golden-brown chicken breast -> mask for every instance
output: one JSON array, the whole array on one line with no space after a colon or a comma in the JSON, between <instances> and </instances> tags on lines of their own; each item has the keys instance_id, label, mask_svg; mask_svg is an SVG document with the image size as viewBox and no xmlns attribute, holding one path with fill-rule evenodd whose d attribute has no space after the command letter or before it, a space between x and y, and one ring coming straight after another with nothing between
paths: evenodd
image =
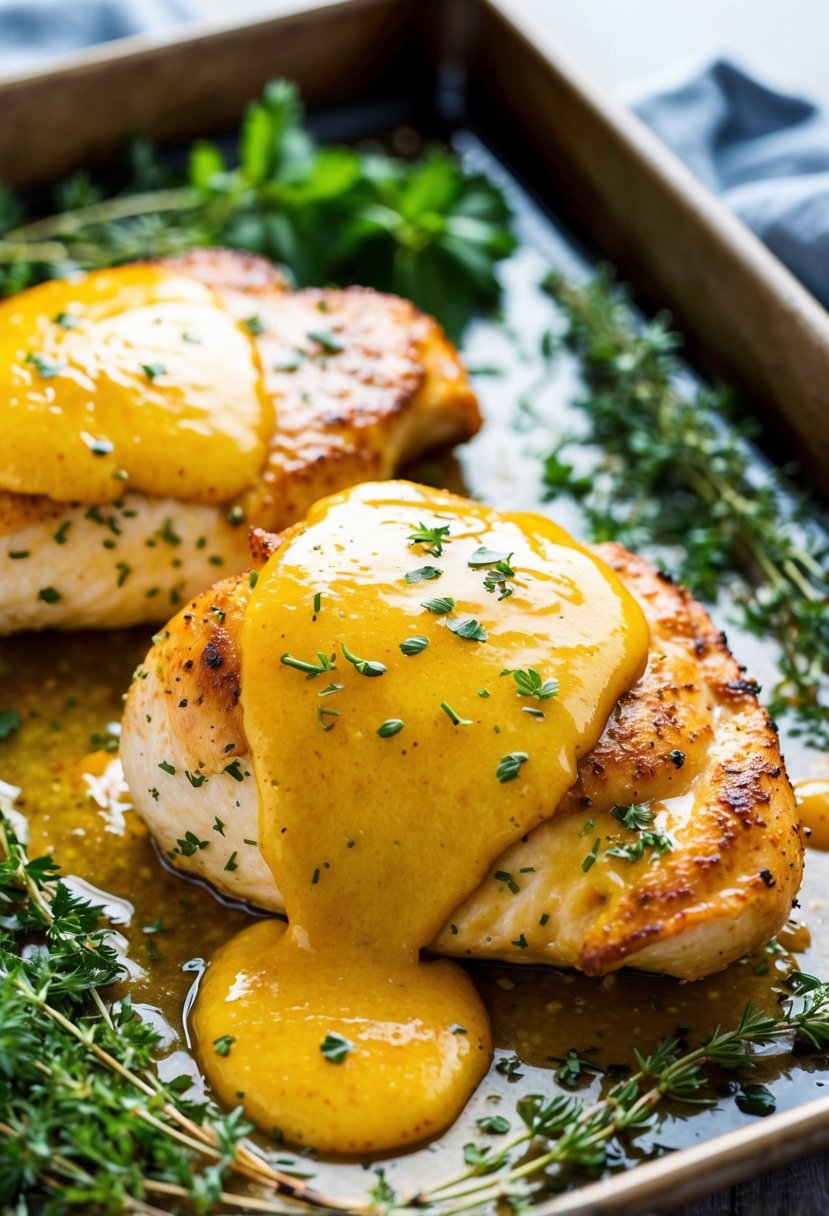
<instances>
[{"instance_id":1,"label":"golden-brown chicken breast","mask_svg":"<svg viewBox=\"0 0 829 1216\"><path fill-rule=\"evenodd\" d=\"M773 727L707 614L687 593L617 545L603 545L597 551L612 566L644 610L652 637L648 665L639 682L620 700L595 748L580 761L577 781L552 816L501 857L487 880L458 908L433 944L437 953L571 966L599 975L625 964L691 979L716 971L768 939L787 919L802 876L802 846L795 805ZM210 881L219 890L275 912L284 909L281 896L257 846L257 798L239 702L240 632L251 585L247 575L225 580L197 598L172 620L142 666L128 696L122 739L123 764L136 806L174 866ZM274 539L258 536L256 556L263 561Z\"/></svg>"},{"instance_id":2,"label":"golden-brown chicken breast","mask_svg":"<svg viewBox=\"0 0 829 1216\"><path fill-rule=\"evenodd\" d=\"M314 499L357 482L391 476L402 463L431 448L468 438L481 425L476 401L457 354L438 324L405 300L364 289L289 291L269 262L223 250L198 250L160 265L208 289L212 303L244 334L275 420L258 477L231 501L217 504L207 495L152 494L125 488L121 497L74 502L0 488L0 559L4 591L0 607L0 635L31 628L112 627L166 619L172 610L221 574L241 570L247 563L247 528L251 525L280 529L301 518ZM20 371L59 408L62 379L59 366L21 349L14 354ZM164 387L164 366L133 351L130 367L144 365L146 398ZM81 310L69 315L72 342L79 343ZM180 432L173 426L168 441L174 451ZM234 462L233 444L227 444L224 464ZM201 348L190 345L184 353L199 360ZM0 456L0 487L15 481L3 476ZM90 342L96 341L95 322L89 322ZM103 468L109 455L104 451L96 468Z\"/></svg>"}]
</instances>

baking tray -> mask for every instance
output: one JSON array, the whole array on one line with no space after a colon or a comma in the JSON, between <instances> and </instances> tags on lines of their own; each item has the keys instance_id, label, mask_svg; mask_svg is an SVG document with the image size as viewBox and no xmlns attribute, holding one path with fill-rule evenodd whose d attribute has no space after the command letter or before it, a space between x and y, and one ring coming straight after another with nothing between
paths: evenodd
<instances>
[{"instance_id":1,"label":"baking tray","mask_svg":"<svg viewBox=\"0 0 829 1216\"><path fill-rule=\"evenodd\" d=\"M245 106L276 75L294 79L314 112L315 128L326 138L351 139L406 121L424 134L448 137L460 126L475 133L549 212L555 212L590 249L615 262L645 300L669 308L692 342L696 358L743 388L766 421L801 461L817 488L829 492L829 414L824 401L829 374L829 316L813 297L629 112L602 94L513 0L346 0L248 23L199 25L174 36L132 38L59 60L47 71L0 79L0 180L32 190L73 169L107 164L130 132L141 131L166 145L236 125ZM538 1213L635 1213L682 1203L829 1144L829 1098L821 1098L539 1204Z\"/></svg>"}]
</instances>

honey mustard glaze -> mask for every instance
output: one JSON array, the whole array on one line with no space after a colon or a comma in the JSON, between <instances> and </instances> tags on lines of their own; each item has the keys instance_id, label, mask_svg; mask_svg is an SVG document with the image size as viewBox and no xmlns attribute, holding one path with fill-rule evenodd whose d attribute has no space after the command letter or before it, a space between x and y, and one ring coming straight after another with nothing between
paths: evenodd
<instances>
[{"instance_id":1,"label":"honey mustard glaze","mask_svg":"<svg viewBox=\"0 0 829 1216\"><path fill-rule=\"evenodd\" d=\"M330 1153L382 1152L433 1136L452 1122L487 1069L492 1045L485 1009L465 971L445 961L420 962L420 953L504 849L552 813L575 777L578 758L593 747L617 699L637 679L645 664L649 636L641 610L610 570L542 516L504 515L455 496L400 482L365 485L317 504L305 524L289 531L261 573L247 610L242 633L242 707L260 799L259 845L285 897L290 927L268 920L245 930L218 952L205 977L193 1017L201 1059L210 1083L227 1103L239 1102L262 1128ZM519 697L512 672L538 674L539 697Z\"/></svg>"},{"instance_id":2,"label":"honey mustard glaze","mask_svg":"<svg viewBox=\"0 0 829 1216\"><path fill-rule=\"evenodd\" d=\"M829 779L814 778L799 782L794 786L801 824L808 829L807 842L811 847L823 850L829 850Z\"/></svg>"},{"instance_id":3,"label":"honey mustard glaze","mask_svg":"<svg viewBox=\"0 0 829 1216\"><path fill-rule=\"evenodd\" d=\"M134 265L46 283L0 303L0 424L4 441L0 488L28 495L42 494L60 502L106 503L119 499L127 488L149 494L205 503L223 503L256 482L274 421L250 336L225 310L207 287L196 280L156 265Z\"/></svg>"}]
</instances>

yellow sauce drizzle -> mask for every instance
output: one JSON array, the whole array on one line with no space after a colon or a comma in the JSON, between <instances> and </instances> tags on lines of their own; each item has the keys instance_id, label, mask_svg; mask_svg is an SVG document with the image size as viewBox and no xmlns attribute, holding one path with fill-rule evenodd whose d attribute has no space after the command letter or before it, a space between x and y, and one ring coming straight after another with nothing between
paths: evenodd
<instances>
[{"instance_id":1,"label":"yellow sauce drizzle","mask_svg":"<svg viewBox=\"0 0 829 1216\"><path fill-rule=\"evenodd\" d=\"M220 306L209 289L194 279L157 266L137 265L92 273L77 279L51 281L0 303L0 426L3 436L2 489L30 495L43 494L56 501L98 503L118 500L128 487L145 493L207 503L225 502L254 483L265 459L267 440L273 428L273 409L265 394L251 338Z\"/></svg>"},{"instance_id":2,"label":"yellow sauce drizzle","mask_svg":"<svg viewBox=\"0 0 829 1216\"><path fill-rule=\"evenodd\" d=\"M578 758L593 747L614 704L644 669L649 636L641 610L611 571L541 516L503 515L452 495L404 483L366 484L317 504L305 525L291 530L260 575L242 630L242 706L260 798L259 845L285 896L290 928L269 920L244 931L218 953L205 977L193 1020L203 1065L212 1086L229 1104L241 1100L258 1125L329 1153L383 1152L436 1135L454 1120L487 1068L492 1047L485 1011L466 973L446 961L420 963L419 954L506 847L551 814L575 777ZM557 695L520 697L513 670L531 668L559 685ZM507 560L513 574L487 591L496 558L480 565L482 545ZM450 530L437 544L409 540L420 524ZM455 609L440 616L421 605L437 597L453 597ZM485 642L452 631L468 619L484 627ZM314 675L280 661L284 655L326 668ZM399 647L409 637L426 638L426 647L408 656ZM440 569L439 577L406 582L422 566ZM391 721L404 723L397 734L379 730Z\"/></svg>"},{"instance_id":3,"label":"yellow sauce drizzle","mask_svg":"<svg viewBox=\"0 0 829 1216\"><path fill-rule=\"evenodd\" d=\"M811 831L807 838L807 844L814 848L825 850L829 849L829 779L813 779L796 783L794 787L801 824Z\"/></svg>"}]
</instances>

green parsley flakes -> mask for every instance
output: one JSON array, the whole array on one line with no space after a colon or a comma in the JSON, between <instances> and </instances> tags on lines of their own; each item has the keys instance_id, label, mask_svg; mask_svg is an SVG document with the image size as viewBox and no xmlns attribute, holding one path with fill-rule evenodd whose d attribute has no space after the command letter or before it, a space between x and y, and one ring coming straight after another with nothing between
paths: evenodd
<instances>
[{"instance_id":1,"label":"green parsley flakes","mask_svg":"<svg viewBox=\"0 0 829 1216\"><path fill-rule=\"evenodd\" d=\"M507 754L500 759L496 769L496 775L500 783L505 783L514 780L518 776L521 766L529 760L528 753L516 751Z\"/></svg>"},{"instance_id":2,"label":"green parsley flakes","mask_svg":"<svg viewBox=\"0 0 829 1216\"><path fill-rule=\"evenodd\" d=\"M338 1033L328 1033L320 1046L321 1053L328 1062L335 1064L342 1064L355 1046L352 1042Z\"/></svg>"}]
</instances>

